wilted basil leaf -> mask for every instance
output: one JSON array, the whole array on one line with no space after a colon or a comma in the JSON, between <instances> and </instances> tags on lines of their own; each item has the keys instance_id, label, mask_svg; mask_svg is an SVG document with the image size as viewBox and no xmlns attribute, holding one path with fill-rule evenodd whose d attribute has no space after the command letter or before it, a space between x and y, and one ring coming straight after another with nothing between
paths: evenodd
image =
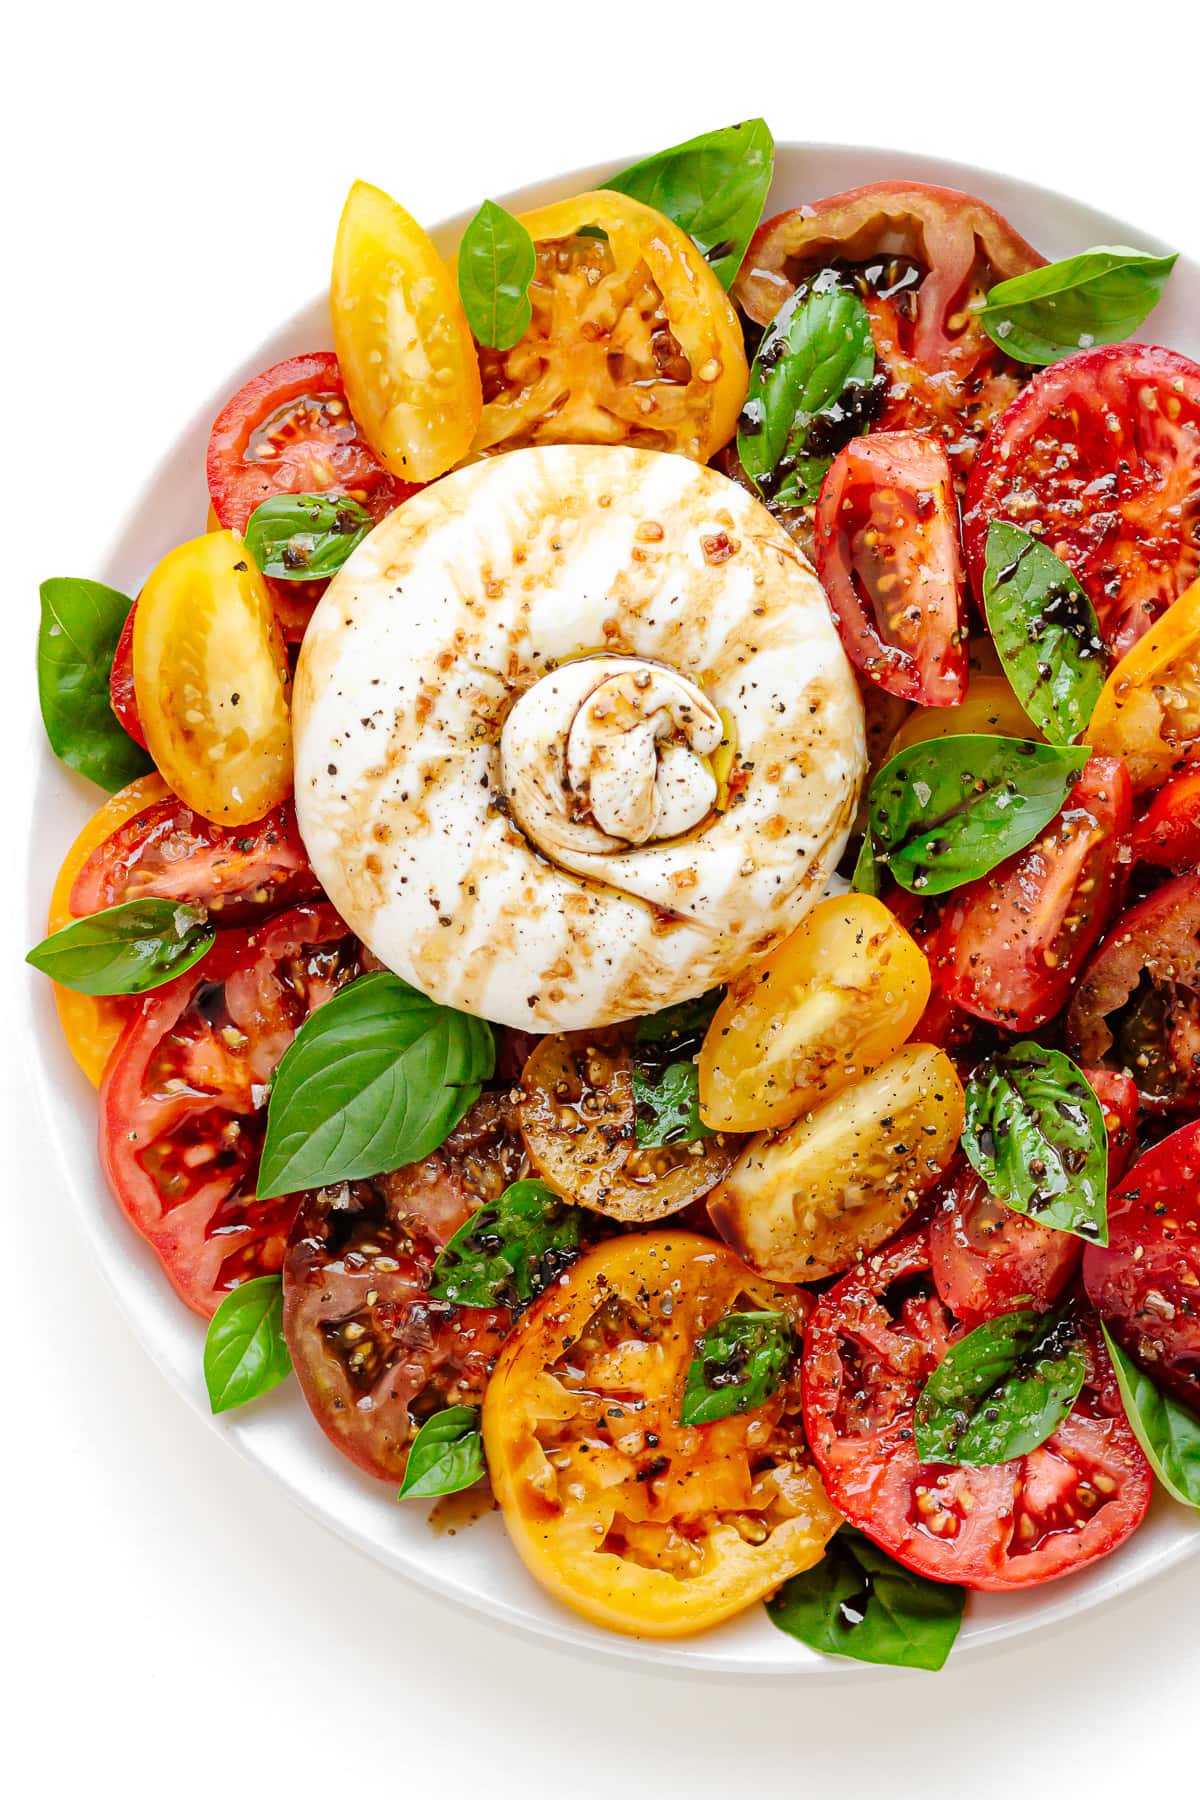
<instances>
[{"instance_id":1,"label":"wilted basil leaf","mask_svg":"<svg viewBox=\"0 0 1200 1800\"><path fill-rule=\"evenodd\" d=\"M98 582L77 578L51 578L40 584L41 615L37 655L38 688L42 716L49 744L62 762L109 791L116 791L154 768L149 755L127 734L111 708L109 685L114 653L131 604L126 596Z\"/></svg>"},{"instance_id":2,"label":"wilted basil leaf","mask_svg":"<svg viewBox=\"0 0 1200 1800\"><path fill-rule=\"evenodd\" d=\"M687 1426L704 1424L760 1406L777 1390L797 1350L792 1324L783 1312L729 1313L705 1333L687 1372L681 1411L681 1423Z\"/></svg>"},{"instance_id":3,"label":"wilted basil leaf","mask_svg":"<svg viewBox=\"0 0 1200 1800\"><path fill-rule=\"evenodd\" d=\"M982 1324L952 1345L929 1377L917 1401L914 1418L915 1446L923 1463L993 1465L1024 1456L1047 1440L1068 1415L1082 1388L1086 1373L1086 1358L1077 1320L1071 1313L1049 1315L1033 1310L1006 1313Z\"/></svg>"},{"instance_id":4,"label":"wilted basil leaf","mask_svg":"<svg viewBox=\"0 0 1200 1800\"><path fill-rule=\"evenodd\" d=\"M577 1257L586 1215L583 1209L565 1200L539 1179L524 1179L511 1184L496 1200L484 1204L463 1224L439 1253L433 1268L430 1295L463 1306L482 1307L505 1306L517 1310L528 1304Z\"/></svg>"},{"instance_id":5,"label":"wilted basil leaf","mask_svg":"<svg viewBox=\"0 0 1200 1800\"><path fill-rule=\"evenodd\" d=\"M870 828L868 823L849 883L852 891L879 898L882 888L879 866L875 854Z\"/></svg>"},{"instance_id":6,"label":"wilted basil leaf","mask_svg":"<svg viewBox=\"0 0 1200 1800\"><path fill-rule=\"evenodd\" d=\"M1124 340L1135 332L1158 302L1177 255L1158 256L1121 246L1102 246L1006 280L991 289L978 316L986 332L1008 355L1027 363L1046 365L1085 348Z\"/></svg>"},{"instance_id":7,"label":"wilted basil leaf","mask_svg":"<svg viewBox=\"0 0 1200 1800\"><path fill-rule=\"evenodd\" d=\"M245 532L245 545L263 574L273 579L303 581L333 576L371 529L374 521L367 509L348 496L325 494L276 494L262 503L251 513Z\"/></svg>"},{"instance_id":8,"label":"wilted basil leaf","mask_svg":"<svg viewBox=\"0 0 1200 1800\"><path fill-rule=\"evenodd\" d=\"M966 1115L962 1151L992 1193L1008 1207L1046 1226L1076 1234L1095 1244L1107 1244L1107 1136L1099 1100L1079 1069L1065 1053L1024 1040L990 1058L966 1082Z\"/></svg>"},{"instance_id":9,"label":"wilted basil leaf","mask_svg":"<svg viewBox=\"0 0 1200 1800\"><path fill-rule=\"evenodd\" d=\"M397 1499L433 1498L472 1487L486 1472L478 1408L459 1405L446 1408L430 1416L419 1429L410 1447L403 1480Z\"/></svg>"},{"instance_id":10,"label":"wilted basil leaf","mask_svg":"<svg viewBox=\"0 0 1200 1800\"><path fill-rule=\"evenodd\" d=\"M692 1001L682 1002L639 1020L634 1033L632 1079L635 1114L635 1141L641 1148L691 1142L713 1135L700 1118L696 1056L723 995L719 989Z\"/></svg>"},{"instance_id":11,"label":"wilted basil leaf","mask_svg":"<svg viewBox=\"0 0 1200 1800\"><path fill-rule=\"evenodd\" d=\"M1132 1360L1104 1325L1104 1334L1129 1422L1156 1476L1171 1496L1186 1505L1200 1509L1200 1416L1158 1388L1147 1374Z\"/></svg>"},{"instance_id":12,"label":"wilted basil leaf","mask_svg":"<svg viewBox=\"0 0 1200 1800\"><path fill-rule=\"evenodd\" d=\"M1028 715L1051 743L1070 744L1086 728L1106 679L1107 663L1097 616L1081 585L1054 551L1015 524L993 520L987 534L984 597L989 629L1011 686Z\"/></svg>"},{"instance_id":13,"label":"wilted basil leaf","mask_svg":"<svg viewBox=\"0 0 1200 1800\"><path fill-rule=\"evenodd\" d=\"M141 994L166 983L195 965L214 943L215 931L204 908L147 896L78 919L56 931L27 953L26 961L67 989L92 996Z\"/></svg>"},{"instance_id":14,"label":"wilted basil leaf","mask_svg":"<svg viewBox=\"0 0 1200 1800\"><path fill-rule=\"evenodd\" d=\"M211 1410L217 1414L255 1399L281 1383L293 1368L283 1331L282 1280L278 1274L248 1280L225 1295L209 1324L204 1349L204 1372Z\"/></svg>"},{"instance_id":15,"label":"wilted basil leaf","mask_svg":"<svg viewBox=\"0 0 1200 1800\"><path fill-rule=\"evenodd\" d=\"M468 225L460 245L457 268L459 293L472 333L481 345L506 350L516 344L528 329L532 315L528 291L536 266L536 249L526 226L494 201L486 200Z\"/></svg>"},{"instance_id":16,"label":"wilted basil leaf","mask_svg":"<svg viewBox=\"0 0 1200 1800\"><path fill-rule=\"evenodd\" d=\"M767 1615L778 1628L817 1651L870 1663L937 1671L943 1667L958 1634L967 1592L956 1584L935 1582L896 1563L857 1529L844 1524L827 1545L823 1558L810 1569L789 1579L766 1605Z\"/></svg>"},{"instance_id":17,"label":"wilted basil leaf","mask_svg":"<svg viewBox=\"0 0 1200 1800\"><path fill-rule=\"evenodd\" d=\"M725 289L732 285L762 212L773 174L774 144L765 120L754 119L706 133L656 154L605 180L604 187L643 202L666 215L693 239Z\"/></svg>"}]
</instances>

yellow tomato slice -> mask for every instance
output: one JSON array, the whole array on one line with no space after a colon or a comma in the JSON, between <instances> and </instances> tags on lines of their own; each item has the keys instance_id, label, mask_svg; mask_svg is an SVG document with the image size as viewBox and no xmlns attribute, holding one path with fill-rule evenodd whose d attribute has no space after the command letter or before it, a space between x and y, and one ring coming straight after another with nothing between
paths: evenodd
<instances>
[{"instance_id":1,"label":"yellow tomato slice","mask_svg":"<svg viewBox=\"0 0 1200 1800\"><path fill-rule=\"evenodd\" d=\"M334 342L351 410L371 448L393 474L409 482L428 483L465 456L479 421L482 399L474 344L452 274L419 224L382 190L360 181L351 188L340 220L334 252L331 293Z\"/></svg>"},{"instance_id":2,"label":"yellow tomato slice","mask_svg":"<svg viewBox=\"0 0 1200 1800\"><path fill-rule=\"evenodd\" d=\"M156 773L142 777L110 797L86 823L65 856L53 886L46 931L59 931L75 917L69 902L74 882L91 855L117 828L156 802L167 797L170 791L160 776ZM70 1052L90 1081L98 1086L109 1056L137 999L83 995L54 984L54 994L60 1021Z\"/></svg>"},{"instance_id":3,"label":"yellow tomato slice","mask_svg":"<svg viewBox=\"0 0 1200 1800\"><path fill-rule=\"evenodd\" d=\"M1112 670L1096 705L1084 739L1098 754L1120 755L1126 760L1136 793L1155 788L1200 758L1200 580L1192 583Z\"/></svg>"},{"instance_id":4,"label":"yellow tomato slice","mask_svg":"<svg viewBox=\"0 0 1200 1800\"><path fill-rule=\"evenodd\" d=\"M578 443L622 444L680 453L704 463L733 436L748 384L748 370L738 318L721 285L689 237L657 211L631 198L603 190L583 194L520 216L535 243L537 262L529 293L533 318L523 337L510 350L480 349L485 404L473 448L476 453L531 444ZM598 228L605 236L581 234L582 228Z\"/></svg>"},{"instance_id":5,"label":"yellow tomato slice","mask_svg":"<svg viewBox=\"0 0 1200 1800\"><path fill-rule=\"evenodd\" d=\"M268 591L239 536L222 530L190 541L169 553L151 574L138 598L133 632L133 670L138 712L150 753L171 788L187 806L219 825L241 825L257 821L289 795L292 784L289 668Z\"/></svg>"},{"instance_id":6,"label":"yellow tomato slice","mask_svg":"<svg viewBox=\"0 0 1200 1800\"><path fill-rule=\"evenodd\" d=\"M1025 712L1004 675L972 675L964 701L954 708L921 708L912 713L893 737L888 752L889 757L914 744L949 735L980 733L995 734L1032 741L1042 741L1043 734Z\"/></svg>"},{"instance_id":7,"label":"yellow tomato slice","mask_svg":"<svg viewBox=\"0 0 1200 1800\"><path fill-rule=\"evenodd\" d=\"M912 1032L928 1001L932 982L924 953L881 901L865 894L850 894L821 901L774 952L735 979L712 1020L698 1060L700 1108L704 1123L719 1131L749 1132L781 1128L890 1057Z\"/></svg>"},{"instance_id":8,"label":"yellow tomato slice","mask_svg":"<svg viewBox=\"0 0 1200 1800\"><path fill-rule=\"evenodd\" d=\"M773 1280L809 1283L836 1274L895 1233L939 1179L957 1150L964 1119L964 1095L956 1070L943 1051L927 1044L907 1045L872 1074L846 1088L781 1133L752 1138L723 1184L709 1196L708 1212L721 1235L753 1269Z\"/></svg>"},{"instance_id":9,"label":"yellow tomato slice","mask_svg":"<svg viewBox=\"0 0 1200 1800\"><path fill-rule=\"evenodd\" d=\"M485 1394L482 1426L490 1478L510 1535L531 1573L560 1600L606 1628L660 1639L699 1632L746 1608L819 1559L841 1521L826 1497L805 1442L795 1372L764 1404L698 1427L679 1423L685 1382L700 1337L730 1311L785 1311L799 1327L807 1299L758 1281L723 1247L693 1233L664 1231L613 1239L581 1259L527 1312L503 1347Z\"/></svg>"}]
</instances>

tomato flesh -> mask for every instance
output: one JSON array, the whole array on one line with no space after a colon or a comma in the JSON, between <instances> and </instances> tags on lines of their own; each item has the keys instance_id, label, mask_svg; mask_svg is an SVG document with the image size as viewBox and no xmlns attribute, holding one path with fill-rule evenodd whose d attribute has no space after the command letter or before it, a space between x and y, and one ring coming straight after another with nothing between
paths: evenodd
<instances>
[{"instance_id":1,"label":"tomato flesh","mask_svg":"<svg viewBox=\"0 0 1200 1800\"><path fill-rule=\"evenodd\" d=\"M148 748L138 712L133 671L133 643L135 604L130 608L117 643L110 675L110 703L114 713L124 729L144 750Z\"/></svg>"}]
</instances>

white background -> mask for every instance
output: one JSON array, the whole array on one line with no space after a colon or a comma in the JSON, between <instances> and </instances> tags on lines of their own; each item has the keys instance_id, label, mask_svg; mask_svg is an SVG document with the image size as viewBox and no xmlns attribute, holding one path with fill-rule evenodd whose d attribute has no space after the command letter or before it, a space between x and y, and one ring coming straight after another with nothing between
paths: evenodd
<instances>
[{"instance_id":1,"label":"white background","mask_svg":"<svg viewBox=\"0 0 1200 1800\"><path fill-rule=\"evenodd\" d=\"M1144 0L1134 16L1099 3L957 5L624 3L348 4L39 4L6 28L4 47L4 571L11 646L0 663L3 768L18 767L30 727L36 582L43 574L92 571L136 487L193 409L260 338L324 284L334 224L348 181L363 174L430 220L555 170L655 148L714 125L762 112L778 136L889 144L990 164L1078 195L1198 251L1195 10ZM585 1662L502 1633L386 1576L296 1512L178 1401L127 1332L39 1155L18 1042L5 1066L7 1258L0 1281L0 1347L7 1418L0 1497L0 1660L6 1787L24 1798L116 1788L129 1796L333 1791L586 1796L821 1794L847 1785L858 1796L1039 1794L1062 1782L1093 1796L1196 1785L1200 1680L1200 1561L1098 1614L931 1677L882 1674L852 1684L680 1682L630 1666ZM19 946L6 940L0 980L13 979Z\"/></svg>"}]
</instances>

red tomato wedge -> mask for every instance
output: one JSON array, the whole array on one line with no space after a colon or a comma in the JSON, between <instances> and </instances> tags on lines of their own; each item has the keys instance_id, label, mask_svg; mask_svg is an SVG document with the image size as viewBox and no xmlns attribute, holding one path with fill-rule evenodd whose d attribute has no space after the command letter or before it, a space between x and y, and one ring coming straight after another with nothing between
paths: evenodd
<instances>
[{"instance_id":1,"label":"red tomato wedge","mask_svg":"<svg viewBox=\"0 0 1200 1800\"><path fill-rule=\"evenodd\" d=\"M1154 795L1146 812L1136 825L1132 841L1134 860L1182 873L1200 867L1200 770L1193 770L1170 781Z\"/></svg>"},{"instance_id":2,"label":"red tomato wedge","mask_svg":"<svg viewBox=\"0 0 1200 1800\"><path fill-rule=\"evenodd\" d=\"M1094 604L1104 637L1115 657L1122 656L1193 580L1200 568L1200 366L1174 351L1142 344L1115 344L1072 355L1039 372L993 427L972 468L963 520L965 542L974 594L981 597L988 525L995 519L1009 520L1044 540L1070 567Z\"/></svg>"},{"instance_id":3,"label":"red tomato wedge","mask_svg":"<svg viewBox=\"0 0 1200 1800\"><path fill-rule=\"evenodd\" d=\"M130 608L117 643L110 675L110 703L113 711L125 731L144 749L148 749L138 712L133 673L133 641L135 602Z\"/></svg>"},{"instance_id":4,"label":"red tomato wedge","mask_svg":"<svg viewBox=\"0 0 1200 1800\"><path fill-rule=\"evenodd\" d=\"M1029 1587L1067 1574L1116 1549L1143 1519L1153 1490L1151 1470L1128 1424L1102 1338L1094 1323L1084 1326L1089 1374L1072 1412L1041 1447L1009 1463L979 1467L921 1464L914 1445L914 1409L925 1381L948 1347L963 1334L932 1287L927 1239L919 1233L870 1257L821 1297L807 1327L803 1362L804 1413L807 1436L831 1499L847 1519L903 1564L931 1578L994 1591Z\"/></svg>"},{"instance_id":5,"label":"red tomato wedge","mask_svg":"<svg viewBox=\"0 0 1200 1800\"><path fill-rule=\"evenodd\" d=\"M929 437L907 432L877 433L854 440L840 451L826 475L817 504L814 541L817 567L847 653L868 680L899 698L929 706L954 707L965 698L968 675L967 638L964 621L965 587L950 467L944 450Z\"/></svg>"},{"instance_id":6,"label":"red tomato wedge","mask_svg":"<svg viewBox=\"0 0 1200 1800\"><path fill-rule=\"evenodd\" d=\"M1132 796L1128 772L1117 757L1092 757L1057 818L1034 843L951 895L926 946L936 986L945 998L973 1015L1012 1030L1027 1031L1047 1021L1065 1004L1083 964L1119 903L1123 885L1122 851L1130 828Z\"/></svg>"},{"instance_id":7,"label":"red tomato wedge","mask_svg":"<svg viewBox=\"0 0 1200 1800\"><path fill-rule=\"evenodd\" d=\"M259 1201L254 1194L271 1074L302 1020L358 972L358 946L332 908L322 905L282 913L256 931L223 931L201 964L143 999L111 1056L100 1090L100 1156L106 1178L125 1215L152 1247L181 1298L197 1312L211 1316L226 1292L251 1277L279 1271L299 1196Z\"/></svg>"}]
</instances>

